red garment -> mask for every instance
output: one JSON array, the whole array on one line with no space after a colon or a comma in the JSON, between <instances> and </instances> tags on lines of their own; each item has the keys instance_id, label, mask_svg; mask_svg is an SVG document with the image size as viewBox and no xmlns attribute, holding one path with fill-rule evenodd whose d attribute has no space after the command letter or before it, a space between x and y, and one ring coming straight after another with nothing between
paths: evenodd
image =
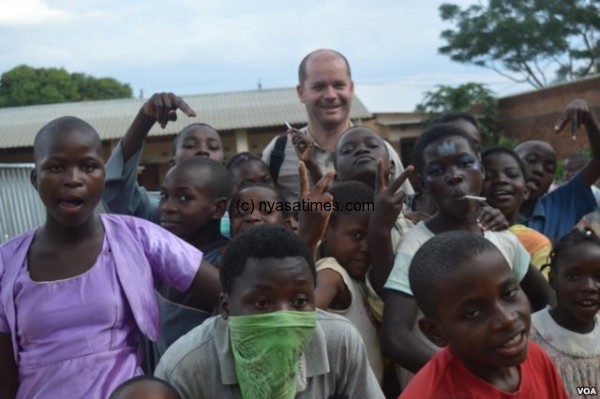
<instances>
[{"instance_id":1,"label":"red garment","mask_svg":"<svg viewBox=\"0 0 600 399\"><path fill-rule=\"evenodd\" d=\"M568 399L564 386L551 361L542 349L535 343L529 341L527 357L521 365L521 382L519 390L513 393L508 393L501 391L468 370L453 352L447 347L436 353L432 358L415 376L398 399L471 399L475 398L496 399L514 398L527 399L547 399L551 398Z\"/></svg>"}]
</instances>

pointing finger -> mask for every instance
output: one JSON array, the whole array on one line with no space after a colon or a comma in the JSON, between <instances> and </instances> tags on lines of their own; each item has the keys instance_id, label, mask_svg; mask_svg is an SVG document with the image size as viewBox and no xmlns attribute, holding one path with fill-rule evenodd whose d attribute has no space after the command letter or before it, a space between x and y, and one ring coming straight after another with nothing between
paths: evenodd
<instances>
[{"instance_id":1,"label":"pointing finger","mask_svg":"<svg viewBox=\"0 0 600 399\"><path fill-rule=\"evenodd\" d=\"M564 110L561 114L557 119L555 123L554 129L556 133L560 132L563 129L567 122L569 118L568 117L568 110Z\"/></svg>"},{"instance_id":2,"label":"pointing finger","mask_svg":"<svg viewBox=\"0 0 600 399\"><path fill-rule=\"evenodd\" d=\"M177 96L176 95L175 102L176 106L186 115L189 117L196 117L197 115L195 111L181 98Z\"/></svg>"}]
</instances>

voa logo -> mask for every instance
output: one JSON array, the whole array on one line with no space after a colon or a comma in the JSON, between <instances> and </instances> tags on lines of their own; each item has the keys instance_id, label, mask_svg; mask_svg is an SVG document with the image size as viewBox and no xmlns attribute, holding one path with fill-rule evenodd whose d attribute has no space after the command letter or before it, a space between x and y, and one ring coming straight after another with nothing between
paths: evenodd
<instances>
[{"instance_id":1,"label":"voa logo","mask_svg":"<svg viewBox=\"0 0 600 399\"><path fill-rule=\"evenodd\" d=\"M594 387L577 387L576 390L579 396L580 395L597 395L597 389Z\"/></svg>"}]
</instances>

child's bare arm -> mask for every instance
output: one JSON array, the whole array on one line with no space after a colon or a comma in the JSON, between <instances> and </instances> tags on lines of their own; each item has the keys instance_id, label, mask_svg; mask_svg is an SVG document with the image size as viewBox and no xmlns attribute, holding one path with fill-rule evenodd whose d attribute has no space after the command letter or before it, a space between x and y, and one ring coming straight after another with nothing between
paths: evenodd
<instances>
[{"instance_id":1,"label":"child's bare arm","mask_svg":"<svg viewBox=\"0 0 600 399\"><path fill-rule=\"evenodd\" d=\"M197 114L179 97L172 93L155 93L152 97L143 104L137 115L125 134L122 141L122 146L123 158L125 162L141 148L147 135L154 124L158 122L163 129L167 125L168 121L173 121L177 119L176 110L181 109L187 116L192 117Z\"/></svg>"},{"instance_id":2,"label":"child's bare arm","mask_svg":"<svg viewBox=\"0 0 600 399\"><path fill-rule=\"evenodd\" d=\"M0 333L0 370L2 370L0 373L0 399L15 399L16 397L18 386L18 377L17 366L14 358L11 334Z\"/></svg>"},{"instance_id":3,"label":"child's bare arm","mask_svg":"<svg viewBox=\"0 0 600 399\"><path fill-rule=\"evenodd\" d=\"M555 296L547 281L539 270L534 265L529 264L527 273L521 281L520 285L522 289L527 296L532 306L532 311L541 310L549 304L554 306Z\"/></svg>"},{"instance_id":4,"label":"child's bare arm","mask_svg":"<svg viewBox=\"0 0 600 399\"><path fill-rule=\"evenodd\" d=\"M417 315L417 306L414 298L395 290L386 290L384 311L381 329L381 350L383 355L405 368L414 373L421 369L429 360L433 356L434 352L416 337L412 331Z\"/></svg>"},{"instance_id":5,"label":"child's bare arm","mask_svg":"<svg viewBox=\"0 0 600 399\"><path fill-rule=\"evenodd\" d=\"M376 188L374 202L374 212L369 222L368 231L368 242L372 265L371 271L369 274L371 284L379 296L383 298L383 287L388 277L394 262L394 256L391 235L391 231L402 209L405 193L402 191L398 191L408 176L415 169L411 166L408 166L401 175L397 178L386 188L383 170L383 161L379 160L377 165Z\"/></svg>"},{"instance_id":6,"label":"child's bare arm","mask_svg":"<svg viewBox=\"0 0 600 399\"><path fill-rule=\"evenodd\" d=\"M300 186L300 202L306 204L300 208L298 219L298 235L314 256L319 241L324 233L333 210L333 197L326 191L334 175L333 171L328 172L316 185L309 189L309 184L308 173L302 160L299 164ZM312 204L321 203L323 206L319 209Z\"/></svg>"},{"instance_id":7,"label":"child's bare arm","mask_svg":"<svg viewBox=\"0 0 600 399\"><path fill-rule=\"evenodd\" d=\"M340 274L330 269L322 269L317 274L317 284L315 292L315 301L316 307L325 310L331 307L331 305L336 299L341 287L344 283Z\"/></svg>"},{"instance_id":8,"label":"child's bare arm","mask_svg":"<svg viewBox=\"0 0 600 399\"><path fill-rule=\"evenodd\" d=\"M211 264L205 261L202 261L189 289L188 292L195 296L200 302L203 309L209 311L218 306L221 290L218 270Z\"/></svg>"},{"instance_id":9,"label":"child's bare arm","mask_svg":"<svg viewBox=\"0 0 600 399\"><path fill-rule=\"evenodd\" d=\"M557 120L555 124L555 132L559 132L565 128L569 123L571 136L575 139L577 130L582 124L585 126L592 152L592 158L582 169L580 173L586 185L591 186L594 182L600 178L600 124L598 120L589 108L586 100L576 99L569 103Z\"/></svg>"}]
</instances>

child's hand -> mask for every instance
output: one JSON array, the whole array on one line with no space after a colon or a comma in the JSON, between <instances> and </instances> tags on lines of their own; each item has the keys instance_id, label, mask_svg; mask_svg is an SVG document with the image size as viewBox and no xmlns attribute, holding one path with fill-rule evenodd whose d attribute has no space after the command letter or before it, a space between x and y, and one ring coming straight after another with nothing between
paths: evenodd
<instances>
[{"instance_id":1,"label":"child's hand","mask_svg":"<svg viewBox=\"0 0 600 399\"><path fill-rule=\"evenodd\" d=\"M336 172L331 171L326 174L310 189L308 173L305 164L301 161L299 164L300 186L300 195L301 207L298 218L299 219L298 234L308 247L313 251L326 230L329 218L333 212L333 198L331 194L326 191ZM320 202L322 206L315 204Z\"/></svg>"},{"instance_id":2,"label":"child's hand","mask_svg":"<svg viewBox=\"0 0 600 399\"><path fill-rule=\"evenodd\" d=\"M571 135L574 140L576 139L576 132L579 127L590 119L590 110L586 101L581 99L575 99L569 103L565 109L556 121L554 129L556 133L559 133L567 124L570 120L570 129Z\"/></svg>"},{"instance_id":3,"label":"child's hand","mask_svg":"<svg viewBox=\"0 0 600 399\"><path fill-rule=\"evenodd\" d=\"M179 109L185 113L189 117L195 117L196 115L195 111L181 98L172 93L154 93L151 98L144 103L142 109L146 117L150 118L159 123L163 130L169 121L174 121L177 119L176 110Z\"/></svg>"},{"instance_id":4,"label":"child's hand","mask_svg":"<svg viewBox=\"0 0 600 399\"><path fill-rule=\"evenodd\" d=\"M498 209L492 207L485 203L483 203L479 214L477 218L477 222L479 227L482 231L499 231L508 229L509 224L506 218L502 212Z\"/></svg>"},{"instance_id":5,"label":"child's hand","mask_svg":"<svg viewBox=\"0 0 600 399\"><path fill-rule=\"evenodd\" d=\"M373 218L376 219L376 225L392 228L402 210L404 202L405 195L404 191L398 191L404 182L415 169L412 165L408 166L401 175L396 178L387 188L383 168L383 160L379 159L377 165L376 182L374 202L374 213Z\"/></svg>"},{"instance_id":6,"label":"child's hand","mask_svg":"<svg viewBox=\"0 0 600 399\"><path fill-rule=\"evenodd\" d=\"M314 140L306 133L302 132L294 128L292 128L287 131L291 138L299 160L305 162L314 160Z\"/></svg>"}]
</instances>

